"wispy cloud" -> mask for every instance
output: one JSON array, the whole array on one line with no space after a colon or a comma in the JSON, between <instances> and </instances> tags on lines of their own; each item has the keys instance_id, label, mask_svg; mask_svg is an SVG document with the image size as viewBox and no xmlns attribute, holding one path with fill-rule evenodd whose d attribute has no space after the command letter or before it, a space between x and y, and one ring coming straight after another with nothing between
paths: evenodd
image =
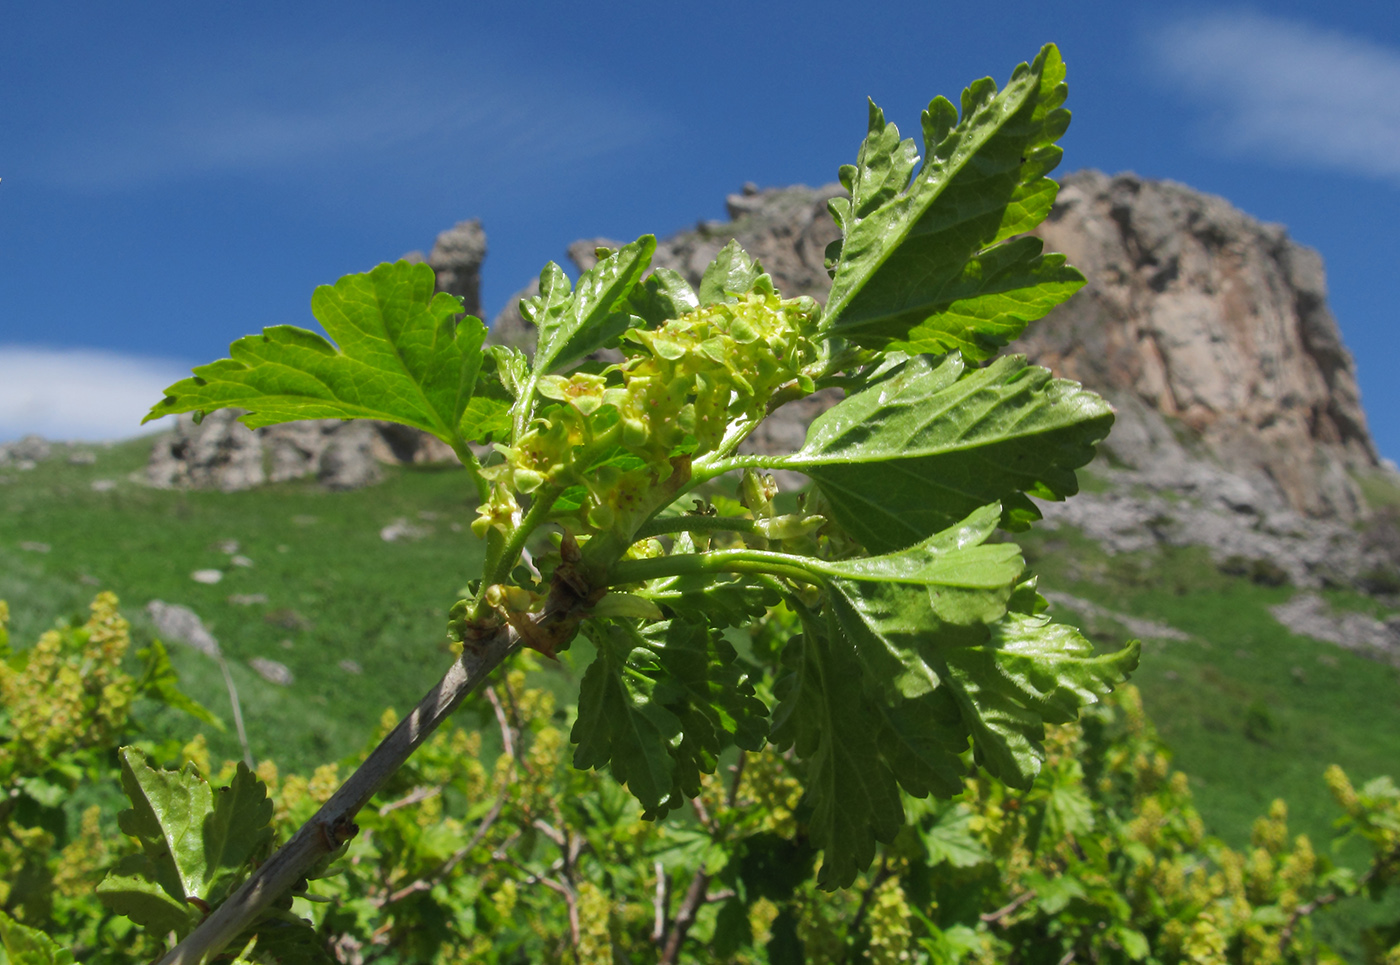
<instances>
[{"instance_id":1,"label":"wispy cloud","mask_svg":"<svg viewBox=\"0 0 1400 965\"><path fill-rule=\"evenodd\" d=\"M163 427L157 423L140 426L141 419L169 385L189 374L188 368L169 360L89 350L68 350L0 345L0 442L33 433L55 440L101 441L124 438Z\"/></svg>"},{"instance_id":2,"label":"wispy cloud","mask_svg":"<svg viewBox=\"0 0 1400 965\"><path fill-rule=\"evenodd\" d=\"M668 120L615 96L550 81L542 70L523 73L511 66L429 64L389 48L337 45L316 50L262 48L253 59L164 64L157 87L116 92L46 140L35 173L68 186L93 189L120 188L208 176L340 172L451 158L463 176L484 174L488 168L523 177L642 143Z\"/></svg>"},{"instance_id":3,"label":"wispy cloud","mask_svg":"<svg viewBox=\"0 0 1400 965\"><path fill-rule=\"evenodd\" d=\"M1229 152L1264 157L1281 162L1327 168L1389 180L1400 180L1400 49L1297 21L1244 11L1208 14L1176 20L1154 30L1150 38L1151 62L1165 79L1197 98L1209 110L1205 134L1211 144Z\"/></svg>"}]
</instances>

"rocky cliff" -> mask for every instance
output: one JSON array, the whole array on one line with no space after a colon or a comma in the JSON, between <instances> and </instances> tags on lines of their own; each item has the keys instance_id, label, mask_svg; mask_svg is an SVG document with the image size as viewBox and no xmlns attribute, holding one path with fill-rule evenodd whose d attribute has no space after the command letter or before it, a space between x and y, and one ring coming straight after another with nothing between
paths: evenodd
<instances>
[{"instance_id":1,"label":"rocky cliff","mask_svg":"<svg viewBox=\"0 0 1400 965\"><path fill-rule=\"evenodd\" d=\"M1085 289L1046 319L1033 324L1014 348L1063 376L1078 380L1111 398L1120 416L1105 449L1117 464L1143 473L1165 489L1189 484L1193 465L1203 459L1237 478L1232 487L1250 489L1249 501L1266 510L1289 509L1310 517L1355 520L1366 512L1352 473L1379 465L1360 402L1352 360L1327 305L1325 275L1319 254L1291 240L1282 226L1260 223L1223 200L1174 183L1087 171L1065 177L1056 207L1040 230L1049 250L1063 251L1090 279ZM830 282L822 264L825 245L839 235L825 202L843 189L830 184L822 188L746 189L728 199L730 222L707 222L659 243L653 264L674 268L697 284L705 265L730 238L736 238L769 270L781 292L824 298ZM615 240L591 239L571 244L568 254L582 270L593 265L595 247L617 247ZM512 304L492 326L498 339L521 342L523 324Z\"/></svg>"},{"instance_id":2,"label":"rocky cliff","mask_svg":"<svg viewBox=\"0 0 1400 965\"><path fill-rule=\"evenodd\" d=\"M1369 513L1356 479L1385 472L1369 436L1352 363L1328 306L1321 256L1289 238L1284 228L1255 220L1222 200L1177 184L1088 171L1066 176L1056 208L1039 231L1050 249L1065 252L1090 280L1083 291L1030 329L1015 347L1037 361L1108 396L1119 418L1095 469L1106 485L1067 503L1045 507L1050 522L1079 525L1113 549L1127 550L1164 542L1205 544L1221 558L1269 559L1299 585L1312 585L1399 563L1357 541L1354 526ZM360 431L331 422L313 429L292 426L258 430L256 455L244 454L229 440L243 429L214 423L208 444L187 424L152 465L152 479L162 484L231 485L219 464L248 466L237 485L270 479L314 472L333 486L374 478L374 459L420 460L451 455L431 445L396 438L388 427ZM838 235L825 204L841 187L764 189L751 186L728 198L729 221L704 223L659 242L653 264L675 268L696 284L705 265L734 237L761 261L783 293L824 297L830 283L823 266L825 246ZM477 222L463 222L441 236L425 260L438 272L439 288L462 296L475 309L486 239ZM763 426L752 446L790 448L800 444L806 423L832 400L828 395L792 404ZM493 322L493 339L527 346L530 336L516 306L526 287ZM585 239L569 245L568 254L582 270L594 264L596 248L617 246L607 239Z\"/></svg>"}]
</instances>

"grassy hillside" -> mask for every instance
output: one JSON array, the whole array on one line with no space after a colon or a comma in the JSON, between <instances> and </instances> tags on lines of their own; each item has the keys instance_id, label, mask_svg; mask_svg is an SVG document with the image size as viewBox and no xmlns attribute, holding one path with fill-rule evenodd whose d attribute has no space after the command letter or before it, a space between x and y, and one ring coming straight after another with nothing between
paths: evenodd
<instances>
[{"instance_id":1,"label":"grassy hillside","mask_svg":"<svg viewBox=\"0 0 1400 965\"><path fill-rule=\"evenodd\" d=\"M83 608L98 588L115 590L142 638L153 633L143 609L151 598L190 606L205 620L231 661L254 753L303 771L361 747L385 706L408 707L436 680L444 665L444 612L478 564L478 542L466 531L474 512L460 471L393 467L383 485L348 493L328 493L311 482L281 484L243 493L159 491L128 478L145 465L150 439L95 449L96 463L76 466L59 455L28 471L0 468L0 595L12 604L14 640L28 642L56 618ZM1326 765L1339 762L1358 782L1385 772L1400 777L1400 672L1286 630L1267 612L1295 591L1221 573L1200 550L1173 550L1113 557L1069 528L1017 536L1045 588L1091 601L1101 609L1075 614L1101 645L1115 648L1131 634L1103 610L1154 620L1189 634L1189 639L1147 639L1136 678L1150 713L1188 776L1211 830L1235 847L1248 845L1251 822L1278 796L1289 800L1291 828L1326 843L1336 811L1321 780ZM223 682L212 660L186 647L171 648L188 690L222 717L230 718ZM265 682L248 665L255 656L281 661L296 677L288 688ZM1377 601L1336 591L1327 594L1334 606L1391 612ZM400 521L418 529L417 537L386 541L380 531ZM170 733L189 735L192 722L170 716L157 722ZM232 734L212 736L216 753L237 756ZM207 568L222 571L218 584L197 583L190 574Z\"/></svg>"},{"instance_id":2,"label":"grassy hillside","mask_svg":"<svg viewBox=\"0 0 1400 965\"><path fill-rule=\"evenodd\" d=\"M0 468L0 595L10 603L14 641L27 643L57 618L84 609L97 588L115 590L141 638L153 635L143 609L152 598L188 606L200 615L230 659L254 753L302 769L339 757L362 746L384 706L410 707L435 682L445 665L444 615L462 585L479 569L478 542L465 530L476 513L466 501L463 473L444 469L391 469L383 485L348 493L329 494L311 482L286 483L242 493L160 491L127 478L144 466L152 444L149 439L98 449L92 465L74 465L58 455L27 471ZM187 647L171 645L172 655L190 692L226 720L231 720L225 687L214 661ZM265 682L247 663L257 656L284 663L296 678L289 688ZM380 530L400 520L416 528L418 536L387 542ZM220 738L213 736L216 752L238 756L232 732ZM197 583L190 574L210 568L223 573L218 584ZM170 719L160 723L186 733L191 721ZM235 565L234 556L244 557L251 565Z\"/></svg>"}]
</instances>

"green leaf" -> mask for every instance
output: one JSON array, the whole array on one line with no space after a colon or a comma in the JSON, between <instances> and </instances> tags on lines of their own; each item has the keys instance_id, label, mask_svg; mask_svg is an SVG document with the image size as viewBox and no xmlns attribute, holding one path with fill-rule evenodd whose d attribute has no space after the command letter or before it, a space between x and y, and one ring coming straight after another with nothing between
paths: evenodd
<instances>
[{"instance_id":1,"label":"green leaf","mask_svg":"<svg viewBox=\"0 0 1400 965\"><path fill-rule=\"evenodd\" d=\"M265 784L251 772L244 763L239 762L231 784L215 791L213 810L206 818L202 827L206 870L206 884L213 881L221 871L237 871L251 859L263 856L271 845L273 834L271 823L274 809Z\"/></svg>"},{"instance_id":2,"label":"green leaf","mask_svg":"<svg viewBox=\"0 0 1400 965\"><path fill-rule=\"evenodd\" d=\"M709 574L693 574L657 581L639 594L670 609L683 620L720 627L728 626L741 627L747 626L780 601L777 593L768 585L746 577L719 577Z\"/></svg>"},{"instance_id":3,"label":"green leaf","mask_svg":"<svg viewBox=\"0 0 1400 965\"><path fill-rule=\"evenodd\" d=\"M179 771L150 768L140 749L124 746L119 752L123 788L133 807L118 814L118 824L123 832L139 839L155 880L173 898L182 903L186 897L201 896L208 869L204 846L203 825L213 808L211 788L191 763Z\"/></svg>"},{"instance_id":4,"label":"green leaf","mask_svg":"<svg viewBox=\"0 0 1400 965\"><path fill-rule=\"evenodd\" d=\"M970 809L960 804L946 810L932 827L923 833L922 838L928 853L927 864L932 866L945 862L955 868L967 868L992 860L992 855L977 837L973 835L971 828L973 815Z\"/></svg>"},{"instance_id":5,"label":"green leaf","mask_svg":"<svg viewBox=\"0 0 1400 965\"><path fill-rule=\"evenodd\" d=\"M1057 165L1062 151L1054 144L1068 126L1063 63L1055 46L1047 44L1031 66L1021 64L1000 94L989 78L976 82L963 92L961 112L942 96L931 102L922 119L925 160L916 173L917 153L912 140L901 140L897 129L872 102L868 132L855 165L841 168L841 179L852 195L829 203L844 237L827 252L834 262L833 283L823 324L828 333L867 346L882 346L895 339L942 351L960 347L971 358L985 358L1080 287L1085 279L1058 256L1042 256L1038 240L1006 241L1043 221L1053 203L1058 187L1045 175Z\"/></svg>"},{"instance_id":6,"label":"green leaf","mask_svg":"<svg viewBox=\"0 0 1400 965\"><path fill-rule=\"evenodd\" d=\"M170 414L236 407L251 410L240 419L253 428L295 420L318 418L374 418L405 424L432 433L459 451L470 437L463 434L462 419L475 390L487 328L472 315L454 321L462 311L461 300L444 293L434 294L434 273L427 265L402 262L380 265L368 273L344 276L333 286L320 286L312 296L312 312L336 345L313 332L290 326L275 326L231 344L229 358L196 368L193 376L166 389L166 398L151 409L145 421Z\"/></svg>"},{"instance_id":7,"label":"green leaf","mask_svg":"<svg viewBox=\"0 0 1400 965\"><path fill-rule=\"evenodd\" d=\"M697 295L683 276L674 270L663 267L657 269L632 291L628 302L629 312L641 318L650 326L655 327L670 319L678 318L698 308L700 303Z\"/></svg>"},{"instance_id":8,"label":"green leaf","mask_svg":"<svg viewBox=\"0 0 1400 965\"><path fill-rule=\"evenodd\" d=\"M981 642L986 636L985 625L1002 617L1024 566L1015 544L984 544L996 527L1000 509L994 504L975 511L968 519L905 550L882 556L822 564L820 570L831 575L829 604L846 637L851 640L874 677L903 697L912 698L936 691L943 681L937 668L939 648Z\"/></svg>"},{"instance_id":9,"label":"green leaf","mask_svg":"<svg viewBox=\"0 0 1400 965\"><path fill-rule=\"evenodd\" d=\"M75 961L71 952L60 946L42 932L19 923L0 909L0 944L12 965L71 965Z\"/></svg>"},{"instance_id":10,"label":"green leaf","mask_svg":"<svg viewBox=\"0 0 1400 965\"><path fill-rule=\"evenodd\" d=\"M806 762L805 794L813 807L809 821L809 836L824 852L817 884L827 890L849 886L874 858L876 840L890 842L903 824L904 816L894 775L877 747L880 714L865 692L865 670L855 649L831 622L826 626L804 613L804 633L793 638L783 656L793 672L780 680L776 692L780 702L774 713L772 740L781 750L790 747Z\"/></svg>"},{"instance_id":11,"label":"green leaf","mask_svg":"<svg viewBox=\"0 0 1400 965\"><path fill-rule=\"evenodd\" d=\"M1051 623L1049 617L1011 613L991 627L990 639L982 646L951 649L944 655L945 678L972 735L977 761L995 777L1016 788L1029 788L1044 759L1044 722L1063 723L1074 720L1081 708L1107 694L1137 666L1141 645L1135 640L1116 653L1094 656L1092 645L1074 628Z\"/></svg>"},{"instance_id":12,"label":"green leaf","mask_svg":"<svg viewBox=\"0 0 1400 965\"><path fill-rule=\"evenodd\" d=\"M706 268L702 276L699 292L699 305L704 306L735 301L735 296L753 290L765 276L761 266L734 240L730 240ZM771 281L767 284L771 290Z\"/></svg>"},{"instance_id":13,"label":"green leaf","mask_svg":"<svg viewBox=\"0 0 1400 965\"><path fill-rule=\"evenodd\" d=\"M700 773L713 773L721 751L732 745L758 751L767 738L766 706L757 698L732 646L709 627L674 620L650 625L644 633L613 623L590 633L598 645L598 655L585 673L572 739L576 745L574 766L599 768L610 762L614 776L628 787L649 812L657 813L675 808L700 792Z\"/></svg>"},{"instance_id":14,"label":"green leaf","mask_svg":"<svg viewBox=\"0 0 1400 965\"><path fill-rule=\"evenodd\" d=\"M649 265L656 244L654 236L646 235L603 258L581 276L571 291L568 278L552 261L540 274L540 294L522 302L522 314L540 330L533 365L534 377L545 374L591 353L625 330L628 324L627 299Z\"/></svg>"},{"instance_id":15,"label":"green leaf","mask_svg":"<svg viewBox=\"0 0 1400 965\"><path fill-rule=\"evenodd\" d=\"M681 722L653 698L654 679L628 670L633 641L619 626L611 623L589 634L597 647L597 655L584 674L580 687L577 719L571 732L571 740L576 746L573 763L578 769L599 768L611 763L611 772L649 810L658 809L670 795L676 765L669 751L671 741L680 733Z\"/></svg>"},{"instance_id":16,"label":"green leaf","mask_svg":"<svg viewBox=\"0 0 1400 965\"><path fill-rule=\"evenodd\" d=\"M942 354L956 350L972 361L982 361L993 357L1001 348L1019 336L1029 321L1041 318L1058 305L1068 300L1086 281L1080 272L1066 265L1063 254L1042 255L1043 241L1033 237L1024 237L994 247L968 260L959 275L929 297L939 308L930 315L928 305L921 306L891 328L897 332L908 332L889 344L889 348L914 354Z\"/></svg>"},{"instance_id":17,"label":"green leaf","mask_svg":"<svg viewBox=\"0 0 1400 965\"><path fill-rule=\"evenodd\" d=\"M1053 378L1048 370L1030 366L1019 356L1002 357L986 367L969 371L956 353L936 362L919 355L893 367L886 378L844 399L812 422L803 448L790 456L746 457L748 463L802 471L813 478L828 501L837 523L874 553L911 545L963 518L981 506L1001 500L1004 527L1023 528L1040 515L1025 494L1057 500L1078 491L1074 471L1094 458L1094 445L1106 435L1114 417L1107 403L1075 382Z\"/></svg>"},{"instance_id":18,"label":"green leaf","mask_svg":"<svg viewBox=\"0 0 1400 965\"><path fill-rule=\"evenodd\" d=\"M106 907L154 933L163 935L173 931L183 938L198 922L201 913L196 907L174 897L157 881L158 867L146 853L126 856L108 873L95 889L99 899Z\"/></svg>"},{"instance_id":19,"label":"green leaf","mask_svg":"<svg viewBox=\"0 0 1400 965\"><path fill-rule=\"evenodd\" d=\"M1021 581L1022 561L1015 545L985 543L995 530L1000 510L994 503L908 549L875 557L806 562L806 568L826 581L825 622L800 609L804 632L787 645L783 661L793 671L778 682L772 741L806 761L812 840L825 849L822 886L843 887L873 859L875 840L889 841L903 819L896 784L915 797L958 794L965 769L961 756L971 740L976 759L995 776L1017 787L1028 787L1043 761L1044 722L1066 722L1117 684L1136 665L1137 647L1097 658L1083 636L1036 613L1040 600L1031 581ZM1063 825L1083 819L1071 799L1053 817Z\"/></svg>"},{"instance_id":20,"label":"green leaf","mask_svg":"<svg viewBox=\"0 0 1400 965\"><path fill-rule=\"evenodd\" d=\"M180 689L178 674L170 660L167 650L159 640L153 640L150 646L137 651L137 656L146 662L137 684L137 692L190 715L222 732L226 729L224 722Z\"/></svg>"}]
</instances>

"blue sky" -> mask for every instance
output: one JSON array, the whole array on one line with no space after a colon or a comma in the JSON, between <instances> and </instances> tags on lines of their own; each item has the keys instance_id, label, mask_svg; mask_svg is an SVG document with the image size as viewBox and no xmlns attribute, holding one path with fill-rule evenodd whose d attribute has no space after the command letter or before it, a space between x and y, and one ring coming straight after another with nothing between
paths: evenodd
<instances>
[{"instance_id":1,"label":"blue sky","mask_svg":"<svg viewBox=\"0 0 1400 965\"><path fill-rule=\"evenodd\" d=\"M244 3L36 3L7 6L0 62L0 441L32 431L59 438L114 438L134 433L143 409L190 366L225 355L229 341L273 323L312 324L307 303L314 286L430 244L437 232L466 217L482 217L491 243L482 286L488 316L574 238L672 232L723 213L723 197L744 184L827 183L852 156L864 129L866 95L910 133L926 101L988 73L1000 81L1048 40L1059 44L1069 66L1071 124L1062 171L1091 167L1173 179L1222 196L1321 251L1328 265L1333 307L1359 366L1364 399L1382 454L1400 458L1400 329L1394 324L1400 286L1400 3L1275 2L1266 6L1174 3L674 3Z\"/></svg>"}]
</instances>

